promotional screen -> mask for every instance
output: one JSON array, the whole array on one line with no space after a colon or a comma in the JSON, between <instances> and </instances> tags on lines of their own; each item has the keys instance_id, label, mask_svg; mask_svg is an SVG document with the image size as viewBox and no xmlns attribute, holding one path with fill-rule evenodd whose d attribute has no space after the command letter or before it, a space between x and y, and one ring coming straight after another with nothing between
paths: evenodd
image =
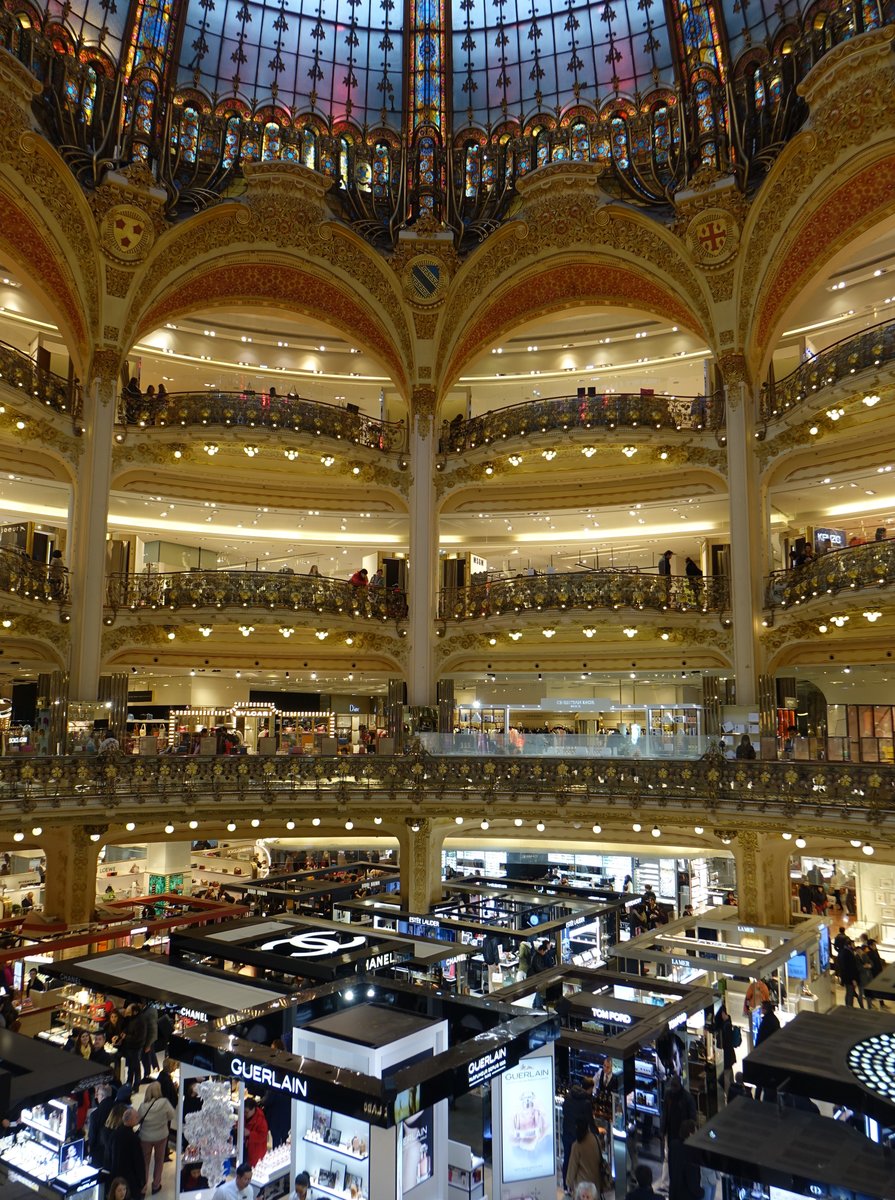
<instances>
[{"instance_id":1,"label":"promotional screen","mask_svg":"<svg viewBox=\"0 0 895 1200\"><path fill-rule=\"evenodd\" d=\"M420 1184L432 1177L433 1171L433 1109L430 1107L410 1117L402 1122L402 1162L403 1196L407 1194Z\"/></svg>"},{"instance_id":2,"label":"promotional screen","mask_svg":"<svg viewBox=\"0 0 895 1200\"><path fill-rule=\"evenodd\" d=\"M554 1085L552 1056L522 1058L517 1066L502 1075L502 1115L503 1183L511 1183L542 1178L554 1174Z\"/></svg>"}]
</instances>

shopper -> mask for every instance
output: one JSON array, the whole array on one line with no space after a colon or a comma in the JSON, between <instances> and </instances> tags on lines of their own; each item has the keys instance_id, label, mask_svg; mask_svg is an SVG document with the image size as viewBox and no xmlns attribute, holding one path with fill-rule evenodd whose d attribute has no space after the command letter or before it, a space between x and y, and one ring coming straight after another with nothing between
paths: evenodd
<instances>
[{"instance_id":1,"label":"shopper","mask_svg":"<svg viewBox=\"0 0 895 1200\"><path fill-rule=\"evenodd\" d=\"M679 1077L673 1074L666 1085L661 1117L660 1134L669 1148L673 1141L680 1140L680 1130L684 1122L696 1120L696 1104L689 1090L684 1088Z\"/></svg>"},{"instance_id":2,"label":"shopper","mask_svg":"<svg viewBox=\"0 0 895 1200\"><path fill-rule=\"evenodd\" d=\"M637 1183L636 1187L628 1193L626 1200L658 1200L657 1194L652 1188L653 1176L653 1171L647 1164L641 1164L634 1170L634 1177Z\"/></svg>"},{"instance_id":3,"label":"shopper","mask_svg":"<svg viewBox=\"0 0 895 1200\"><path fill-rule=\"evenodd\" d=\"M600 1193L597 1188L597 1185L589 1181L582 1181L577 1185L574 1195L574 1200L600 1200Z\"/></svg>"},{"instance_id":4,"label":"shopper","mask_svg":"<svg viewBox=\"0 0 895 1200\"><path fill-rule=\"evenodd\" d=\"M242 1162L236 1169L235 1177L216 1189L211 1200L252 1200L254 1193L251 1183L252 1175L252 1168L250 1162Z\"/></svg>"},{"instance_id":5,"label":"shopper","mask_svg":"<svg viewBox=\"0 0 895 1200\"><path fill-rule=\"evenodd\" d=\"M349 581L352 586L357 587L364 587L368 586L368 573L366 569L361 568L353 573Z\"/></svg>"},{"instance_id":6,"label":"shopper","mask_svg":"<svg viewBox=\"0 0 895 1200\"><path fill-rule=\"evenodd\" d=\"M139 1005L133 1002L126 1010L126 1023L121 1043L127 1070L127 1084L134 1090L140 1087L142 1080L142 1058L146 1042L146 1022Z\"/></svg>"},{"instance_id":7,"label":"shopper","mask_svg":"<svg viewBox=\"0 0 895 1200\"><path fill-rule=\"evenodd\" d=\"M176 1110L179 1094L178 1086L173 1077L172 1073L176 1067L174 1059L165 1058L162 1069L158 1073L156 1078L161 1088L161 1094Z\"/></svg>"},{"instance_id":8,"label":"shopper","mask_svg":"<svg viewBox=\"0 0 895 1200\"><path fill-rule=\"evenodd\" d=\"M70 1051L85 1059L91 1060L93 1051L93 1043L89 1033L79 1030Z\"/></svg>"},{"instance_id":9,"label":"shopper","mask_svg":"<svg viewBox=\"0 0 895 1200\"><path fill-rule=\"evenodd\" d=\"M292 1200L308 1200L310 1185L310 1176L308 1172L303 1169L295 1178L295 1185Z\"/></svg>"},{"instance_id":10,"label":"shopper","mask_svg":"<svg viewBox=\"0 0 895 1200\"><path fill-rule=\"evenodd\" d=\"M864 1008L863 984L860 975L860 966L851 941L846 937L840 947L835 970L845 991L845 1005L849 1007L854 1006L856 997L860 1008Z\"/></svg>"},{"instance_id":11,"label":"shopper","mask_svg":"<svg viewBox=\"0 0 895 1200\"><path fill-rule=\"evenodd\" d=\"M247 1097L244 1106L244 1128L245 1134L244 1145L247 1162L253 1167L264 1157L268 1148L269 1127L263 1112L253 1097Z\"/></svg>"},{"instance_id":12,"label":"shopper","mask_svg":"<svg viewBox=\"0 0 895 1200\"><path fill-rule=\"evenodd\" d=\"M780 1021L776 1015L774 1002L766 999L762 1004L762 1016L755 1039L756 1048L769 1038L781 1028Z\"/></svg>"},{"instance_id":13,"label":"shopper","mask_svg":"<svg viewBox=\"0 0 895 1200\"><path fill-rule=\"evenodd\" d=\"M125 1179L119 1176L110 1182L107 1193L107 1200L135 1200L128 1183Z\"/></svg>"},{"instance_id":14,"label":"shopper","mask_svg":"<svg viewBox=\"0 0 895 1200\"><path fill-rule=\"evenodd\" d=\"M766 1001L770 999L770 992L765 983L760 978L752 981L746 991L744 1002L744 1014L748 1016L752 1011L757 1009Z\"/></svg>"},{"instance_id":15,"label":"shopper","mask_svg":"<svg viewBox=\"0 0 895 1200\"><path fill-rule=\"evenodd\" d=\"M137 1131L138 1115L134 1108L128 1106L120 1118L120 1122L113 1130L109 1145L107 1168L112 1177L121 1177L127 1182L132 1198L142 1195L146 1180L146 1171L144 1157Z\"/></svg>"},{"instance_id":16,"label":"shopper","mask_svg":"<svg viewBox=\"0 0 895 1200\"><path fill-rule=\"evenodd\" d=\"M699 1163L688 1154L685 1146L686 1140L696 1132L696 1120L689 1119L681 1123L679 1137L669 1142L668 1159L668 1173L669 1177L668 1200L703 1200L703 1190Z\"/></svg>"},{"instance_id":17,"label":"shopper","mask_svg":"<svg viewBox=\"0 0 895 1200\"><path fill-rule=\"evenodd\" d=\"M271 1143L273 1148L284 1145L289 1137L292 1121L292 1108L293 1104L291 1094L280 1089L268 1088L262 1099L261 1105L271 1136Z\"/></svg>"},{"instance_id":18,"label":"shopper","mask_svg":"<svg viewBox=\"0 0 895 1200\"><path fill-rule=\"evenodd\" d=\"M39 992L45 992L46 986L40 978L36 967L32 967L29 972L28 979L24 991L25 996L29 997L32 991Z\"/></svg>"},{"instance_id":19,"label":"shopper","mask_svg":"<svg viewBox=\"0 0 895 1200\"><path fill-rule=\"evenodd\" d=\"M144 1077L149 1077L152 1072L158 1070L158 1060L155 1048L155 1044L158 1038L159 1010L153 1005L146 1005L143 1010L143 1014L146 1026L145 1045L142 1057L142 1064Z\"/></svg>"},{"instance_id":20,"label":"shopper","mask_svg":"<svg viewBox=\"0 0 895 1200\"><path fill-rule=\"evenodd\" d=\"M741 760L754 760L756 757L755 749L748 734L744 733L736 750L736 759Z\"/></svg>"},{"instance_id":21,"label":"shopper","mask_svg":"<svg viewBox=\"0 0 895 1200\"><path fill-rule=\"evenodd\" d=\"M95 1089L95 1105L89 1113L87 1125L87 1143L89 1160L93 1166L101 1169L105 1167L103 1155L102 1133L109 1116L115 1105L114 1087L100 1082Z\"/></svg>"},{"instance_id":22,"label":"shopper","mask_svg":"<svg viewBox=\"0 0 895 1200\"><path fill-rule=\"evenodd\" d=\"M586 1075L580 1083L574 1083L564 1098L562 1109L562 1132L563 1160L562 1164L563 1178L566 1178L570 1154L577 1137L577 1130L582 1120L595 1131L593 1120L593 1105L594 1081L592 1077Z\"/></svg>"},{"instance_id":23,"label":"shopper","mask_svg":"<svg viewBox=\"0 0 895 1200\"><path fill-rule=\"evenodd\" d=\"M154 1167L152 1175L152 1195L157 1194L161 1189L162 1170L170 1131L172 1124L176 1126L176 1112L172 1105L162 1094L161 1084L157 1081L152 1081L146 1088L144 1102L139 1110L140 1129L139 1134L145 1166L145 1173L148 1182L151 1164L154 1154Z\"/></svg>"},{"instance_id":24,"label":"shopper","mask_svg":"<svg viewBox=\"0 0 895 1200\"><path fill-rule=\"evenodd\" d=\"M598 1195L603 1191L603 1170L602 1145L587 1119L578 1120L576 1131L576 1137L571 1149L565 1177L567 1191L574 1192L580 1183L589 1181L597 1183Z\"/></svg>"},{"instance_id":25,"label":"shopper","mask_svg":"<svg viewBox=\"0 0 895 1200\"><path fill-rule=\"evenodd\" d=\"M754 1098L751 1090L745 1083L743 1072L737 1072L733 1081L727 1091L726 1099L729 1104L738 1097L742 1097L750 1100Z\"/></svg>"},{"instance_id":26,"label":"shopper","mask_svg":"<svg viewBox=\"0 0 895 1200\"><path fill-rule=\"evenodd\" d=\"M713 1030L721 1046L723 1058L723 1064L721 1078L722 1088L732 1079L732 1071L736 1063L736 1051L733 1021L723 1001L715 1016ZM740 1040L742 1036L740 1032Z\"/></svg>"},{"instance_id":27,"label":"shopper","mask_svg":"<svg viewBox=\"0 0 895 1200\"><path fill-rule=\"evenodd\" d=\"M870 980L874 979L884 970L885 964L879 952L876 941L865 932L861 936L861 945L862 951L870 968ZM885 1002L879 999L880 1008L887 1008Z\"/></svg>"},{"instance_id":28,"label":"shopper","mask_svg":"<svg viewBox=\"0 0 895 1200\"><path fill-rule=\"evenodd\" d=\"M51 598L55 600L60 600L64 598L65 590L65 576L67 572L61 551L57 549L52 552L47 571L48 584Z\"/></svg>"}]
</instances>

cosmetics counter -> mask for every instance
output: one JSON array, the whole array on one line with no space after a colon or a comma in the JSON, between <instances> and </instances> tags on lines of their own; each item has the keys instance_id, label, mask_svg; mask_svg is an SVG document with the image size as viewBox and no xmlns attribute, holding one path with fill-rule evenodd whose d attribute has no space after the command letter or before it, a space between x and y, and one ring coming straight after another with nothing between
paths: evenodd
<instances>
[{"instance_id":1,"label":"cosmetics counter","mask_svg":"<svg viewBox=\"0 0 895 1200\"><path fill-rule=\"evenodd\" d=\"M377 976L361 975L327 983L253 1011L250 1020L268 1027L279 1021L287 1051L238 1036L249 1024L245 1014L197 1027L172 1038L171 1055L181 1062L181 1080L201 1079L197 1089L205 1092L201 1123L185 1118L186 1167L199 1160L205 1191L189 1189L195 1200L208 1200L220 1179L228 1177L243 1151L241 1139L228 1149L227 1135L248 1094L284 1092L292 1101L289 1136L256 1165L252 1183L261 1186L263 1200L287 1193L298 1170L310 1172L312 1200L401 1200L412 1191L415 1200L482 1199L483 1164L465 1148L449 1147L447 1109L449 1100L488 1085L494 1098L492 1122L508 1121L515 1147L495 1169L507 1185L496 1196L533 1195L532 1181L554 1180L553 1043L558 1023L547 1014L520 1013L491 1001L464 999ZM214 1120L215 1089L224 1108L219 1121ZM215 1128L223 1137L215 1147Z\"/></svg>"},{"instance_id":2,"label":"cosmetics counter","mask_svg":"<svg viewBox=\"0 0 895 1200\"><path fill-rule=\"evenodd\" d=\"M76 1117L78 1106L73 1094L90 1087L109 1075L97 1065L38 1041L0 1028L0 1059L5 1067L1 1088L9 1094L0 1096L0 1110L10 1118L10 1124L0 1137L0 1172L7 1182L51 1198L78 1196L78 1200L99 1200L101 1192L99 1171L90 1165L85 1156L84 1138L77 1130Z\"/></svg>"},{"instance_id":3,"label":"cosmetics counter","mask_svg":"<svg viewBox=\"0 0 895 1200\"><path fill-rule=\"evenodd\" d=\"M605 1138L618 1198L626 1196L628 1178L640 1160L652 1163L646 1148L658 1134L666 1080L676 1074L692 1095L698 1112L704 1118L718 1110L720 1067L716 1066L716 1046L712 1034L713 996L710 989L609 971L560 966L495 993L498 1002L524 1006L544 1004L560 1015L562 1026L556 1050L560 1092L566 1093L573 1085L593 1087L594 1118Z\"/></svg>"},{"instance_id":4,"label":"cosmetics counter","mask_svg":"<svg viewBox=\"0 0 895 1200\"><path fill-rule=\"evenodd\" d=\"M757 926L740 923L737 908L722 907L707 913L677 919L614 947L613 965L635 974L645 972L684 983L699 982L715 988L724 998L732 1020L742 1028L744 1051L752 1047L761 1015L758 1003L745 1010L745 1003L751 983L763 979L777 1007L781 1025L802 1011L827 1011L834 1002L833 983L830 973L830 929L822 917L809 918L793 927Z\"/></svg>"}]
</instances>

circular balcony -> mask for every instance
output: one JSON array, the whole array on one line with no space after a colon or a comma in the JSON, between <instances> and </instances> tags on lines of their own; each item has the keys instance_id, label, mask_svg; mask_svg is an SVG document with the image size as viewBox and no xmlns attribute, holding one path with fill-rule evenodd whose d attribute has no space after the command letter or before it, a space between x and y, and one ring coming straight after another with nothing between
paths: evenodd
<instances>
[{"instance_id":1,"label":"circular balcony","mask_svg":"<svg viewBox=\"0 0 895 1200\"><path fill-rule=\"evenodd\" d=\"M462 588L445 589L439 594L438 617L444 620L461 621L531 612L563 610L612 610L625 609L685 612L725 612L729 606L729 580L723 576L692 579L686 576L661 576L627 571L585 571L556 574L537 575L470 585Z\"/></svg>"},{"instance_id":2,"label":"circular balcony","mask_svg":"<svg viewBox=\"0 0 895 1200\"><path fill-rule=\"evenodd\" d=\"M161 397L132 394L125 389L120 398L121 419L130 428L200 428L213 427L282 430L349 443L383 453L397 452L405 447L406 432L404 422L385 422L347 408L294 396L272 396L267 393L202 391L165 394Z\"/></svg>"},{"instance_id":3,"label":"circular balcony","mask_svg":"<svg viewBox=\"0 0 895 1200\"><path fill-rule=\"evenodd\" d=\"M439 443L439 453L446 456L463 453L476 448L533 434L575 430L635 428L683 431L718 430L724 425L724 404L721 392L710 396L682 397L659 396L642 392L627 394L610 393L598 394L594 388L582 389L574 395L529 401L499 409L467 420L459 418L443 423Z\"/></svg>"},{"instance_id":4,"label":"circular balcony","mask_svg":"<svg viewBox=\"0 0 895 1200\"><path fill-rule=\"evenodd\" d=\"M790 570L775 571L766 580L765 604L768 609L784 609L805 603L817 597L837 595L843 592L883 587L895 581L895 541L884 540L851 547L821 555L804 565Z\"/></svg>"},{"instance_id":5,"label":"circular balcony","mask_svg":"<svg viewBox=\"0 0 895 1200\"><path fill-rule=\"evenodd\" d=\"M54 604L65 605L69 602L69 579L67 573L58 578L51 579L46 565L32 559L19 550L0 546L0 592L46 605Z\"/></svg>"},{"instance_id":6,"label":"circular balcony","mask_svg":"<svg viewBox=\"0 0 895 1200\"><path fill-rule=\"evenodd\" d=\"M381 587L354 587L348 581L278 572L220 570L141 574L112 574L107 578L106 603L113 616L124 609L133 612L152 610L221 610L264 609L270 611L339 615L382 621L403 619L408 613L405 593Z\"/></svg>"},{"instance_id":7,"label":"circular balcony","mask_svg":"<svg viewBox=\"0 0 895 1200\"><path fill-rule=\"evenodd\" d=\"M895 362L895 322L887 322L836 343L808 360L779 381L771 379L763 385L760 400L761 417L767 422L780 418L791 409L805 404L825 391L850 382L854 383L860 374ZM864 401L870 408L878 402L879 396L869 392Z\"/></svg>"},{"instance_id":8,"label":"circular balcony","mask_svg":"<svg viewBox=\"0 0 895 1200\"><path fill-rule=\"evenodd\" d=\"M0 342L0 381L10 387L60 413L66 413L75 418L81 413L81 394L79 385L74 381L55 374L38 366L37 362L26 354L4 342Z\"/></svg>"}]
</instances>

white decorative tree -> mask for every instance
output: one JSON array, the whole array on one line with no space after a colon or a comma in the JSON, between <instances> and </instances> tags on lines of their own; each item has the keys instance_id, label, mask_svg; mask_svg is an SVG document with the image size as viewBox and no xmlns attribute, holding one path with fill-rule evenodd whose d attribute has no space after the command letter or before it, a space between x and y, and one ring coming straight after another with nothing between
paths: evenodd
<instances>
[{"instance_id":1,"label":"white decorative tree","mask_svg":"<svg viewBox=\"0 0 895 1200\"><path fill-rule=\"evenodd\" d=\"M199 1111L188 1114L184 1120L184 1130L189 1146L189 1157L201 1160L203 1174L212 1188L216 1187L222 1179L224 1161L235 1153L230 1137L234 1124L234 1119L230 1105L231 1088L228 1081L217 1078L205 1078L197 1085L196 1090L204 1105Z\"/></svg>"}]
</instances>

